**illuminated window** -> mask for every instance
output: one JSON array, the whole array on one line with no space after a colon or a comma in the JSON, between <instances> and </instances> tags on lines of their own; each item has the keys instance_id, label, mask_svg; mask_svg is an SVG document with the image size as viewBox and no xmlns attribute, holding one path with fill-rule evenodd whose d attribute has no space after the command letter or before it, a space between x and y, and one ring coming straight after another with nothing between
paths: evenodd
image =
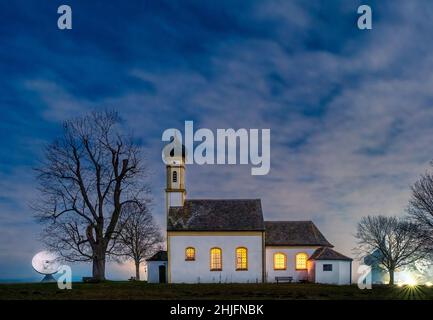
<instances>
[{"instance_id":1,"label":"illuminated window","mask_svg":"<svg viewBox=\"0 0 433 320\"><path fill-rule=\"evenodd\" d=\"M247 270L248 268L248 264L247 249L243 247L241 247L236 249L236 270Z\"/></svg>"},{"instance_id":2,"label":"illuminated window","mask_svg":"<svg viewBox=\"0 0 433 320\"><path fill-rule=\"evenodd\" d=\"M174 183L177 182L177 171L173 171L173 175L172 178L174 179L172 179Z\"/></svg>"},{"instance_id":3,"label":"illuminated window","mask_svg":"<svg viewBox=\"0 0 433 320\"><path fill-rule=\"evenodd\" d=\"M219 248L212 248L210 252L210 270L213 271L218 271L222 270L222 250Z\"/></svg>"},{"instance_id":4,"label":"illuminated window","mask_svg":"<svg viewBox=\"0 0 433 320\"><path fill-rule=\"evenodd\" d=\"M296 256L296 269L299 270L306 270L307 268L307 263L308 255L305 253L298 253Z\"/></svg>"},{"instance_id":5,"label":"illuminated window","mask_svg":"<svg viewBox=\"0 0 433 320\"><path fill-rule=\"evenodd\" d=\"M282 253L275 253L274 256L274 270L286 270L287 262L286 264L287 260L286 255Z\"/></svg>"},{"instance_id":6,"label":"illuminated window","mask_svg":"<svg viewBox=\"0 0 433 320\"><path fill-rule=\"evenodd\" d=\"M195 259L195 248L191 247L187 247L189 248L186 248L185 253L185 260L190 261L194 261Z\"/></svg>"}]
</instances>

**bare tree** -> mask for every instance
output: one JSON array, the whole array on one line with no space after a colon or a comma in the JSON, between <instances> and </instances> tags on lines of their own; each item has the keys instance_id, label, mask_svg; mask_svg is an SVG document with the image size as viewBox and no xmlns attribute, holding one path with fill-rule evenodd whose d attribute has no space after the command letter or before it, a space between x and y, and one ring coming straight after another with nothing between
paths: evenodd
<instances>
[{"instance_id":1,"label":"bare tree","mask_svg":"<svg viewBox=\"0 0 433 320\"><path fill-rule=\"evenodd\" d=\"M106 259L113 253L117 237L116 233L123 206L132 203L142 204L146 202L147 189L143 181L145 171L141 163L140 150L131 137L121 133L120 120L117 112L95 112L63 123L63 135L46 148L44 160L37 169L40 194L40 198L33 206L36 211L36 215L46 226L41 238L49 248L58 252L68 261L91 261L93 265L93 277L99 280L104 280Z\"/></svg>"},{"instance_id":2,"label":"bare tree","mask_svg":"<svg viewBox=\"0 0 433 320\"><path fill-rule=\"evenodd\" d=\"M152 215L147 206L133 203L124 207L124 212L119 226L119 230L118 247L119 245L118 255L134 261L136 273L136 279L140 281L140 264L162 247L163 237L159 228L155 223Z\"/></svg>"},{"instance_id":3,"label":"bare tree","mask_svg":"<svg viewBox=\"0 0 433 320\"><path fill-rule=\"evenodd\" d=\"M433 252L433 175L430 173L425 173L412 187L412 196L409 202L408 212L413 221L417 224L420 231L419 237L423 237L425 241L427 253L431 256Z\"/></svg>"},{"instance_id":4,"label":"bare tree","mask_svg":"<svg viewBox=\"0 0 433 320\"><path fill-rule=\"evenodd\" d=\"M370 258L374 259L378 265L388 270L390 278L389 284L394 285L394 273L396 269L409 265L425 257L425 251L423 250L424 240L418 237L418 226L406 220L395 217L380 216L371 216L363 217L358 224L356 236L358 243L357 251L361 254L365 255L377 250L379 254L370 255Z\"/></svg>"}]
</instances>

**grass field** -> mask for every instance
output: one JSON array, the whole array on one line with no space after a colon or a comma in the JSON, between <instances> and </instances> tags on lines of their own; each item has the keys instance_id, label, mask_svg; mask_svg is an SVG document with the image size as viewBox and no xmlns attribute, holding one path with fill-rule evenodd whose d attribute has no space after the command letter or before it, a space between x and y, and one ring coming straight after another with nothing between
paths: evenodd
<instances>
[{"instance_id":1,"label":"grass field","mask_svg":"<svg viewBox=\"0 0 433 320\"><path fill-rule=\"evenodd\" d=\"M370 290L360 290L356 285L350 286L338 286L311 284L200 284L175 284L169 285L149 284L142 282L107 282L95 284L73 283L72 290L58 290L56 283L6 284L0 284L0 300L52 300L62 300L69 299L76 300L115 299L119 300L129 299L140 300L155 299L173 300L198 299L216 299L220 300L241 299L259 300L264 299L302 299L329 299L333 300L362 299L372 299L376 300L387 299L426 299L433 300L433 288L421 286L415 287L393 287L377 286Z\"/></svg>"}]
</instances>

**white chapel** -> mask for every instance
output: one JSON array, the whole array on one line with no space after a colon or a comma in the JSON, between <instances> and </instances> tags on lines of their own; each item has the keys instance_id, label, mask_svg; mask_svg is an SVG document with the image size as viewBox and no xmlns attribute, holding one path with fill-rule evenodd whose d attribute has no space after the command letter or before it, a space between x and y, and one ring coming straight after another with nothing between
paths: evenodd
<instances>
[{"instance_id":1,"label":"white chapel","mask_svg":"<svg viewBox=\"0 0 433 320\"><path fill-rule=\"evenodd\" d=\"M188 283L253 283L276 282L307 282L343 285L351 284L352 272L352 259L336 252L312 221L264 221L260 199L187 199L185 181L185 155L184 150L182 156L176 157L171 153L170 161L166 164L166 176L167 251L160 251L147 261L149 282Z\"/></svg>"}]
</instances>

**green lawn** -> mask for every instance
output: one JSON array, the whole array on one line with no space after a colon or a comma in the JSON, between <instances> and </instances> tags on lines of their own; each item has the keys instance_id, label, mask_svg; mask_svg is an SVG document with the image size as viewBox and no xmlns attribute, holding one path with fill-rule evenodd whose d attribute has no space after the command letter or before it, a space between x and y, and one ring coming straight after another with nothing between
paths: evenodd
<instances>
[{"instance_id":1,"label":"green lawn","mask_svg":"<svg viewBox=\"0 0 433 320\"><path fill-rule=\"evenodd\" d=\"M93 284L74 283L71 290L58 290L56 283L8 284L0 284L0 300L11 299L29 299L33 300L50 299L151 299L168 299L172 300L181 299L300 299L395 299L433 299L433 288L419 286L414 288L406 287L391 287L377 286L370 290L359 290L356 285L350 286L338 286L311 284L196 284L175 284L169 285L149 284L142 282L108 282Z\"/></svg>"}]
</instances>

